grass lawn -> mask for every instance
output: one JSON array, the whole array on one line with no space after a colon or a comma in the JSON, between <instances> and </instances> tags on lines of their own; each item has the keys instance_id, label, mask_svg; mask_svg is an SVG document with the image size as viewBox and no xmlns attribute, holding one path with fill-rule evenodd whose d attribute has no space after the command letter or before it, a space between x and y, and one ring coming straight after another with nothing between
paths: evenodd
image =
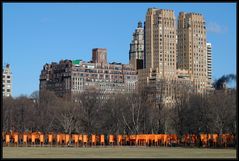
<instances>
[{"instance_id":1,"label":"grass lawn","mask_svg":"<svg viewBox=\"0 0 239 161\"><path fill-rule=\"evenodd\" d=\"M89 147L85 148L81 147L26 147L3 147L3 158L236 158L236 149L218 149L196 148L192 148L170 147L127 147L129 146L120 147L114 146L116 147L107 146L109 147Z\"/></svg>"}]
</instances>

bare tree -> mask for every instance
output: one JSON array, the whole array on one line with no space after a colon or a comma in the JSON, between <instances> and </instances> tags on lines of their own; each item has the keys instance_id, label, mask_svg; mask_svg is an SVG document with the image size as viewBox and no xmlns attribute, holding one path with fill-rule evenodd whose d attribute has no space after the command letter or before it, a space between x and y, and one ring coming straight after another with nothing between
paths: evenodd
<instances>
[{"instance_id":1,"label":"bare tree","mask_svg":"<svg viewBox=\"0 0 239 161\"><path fill-rule=\"evenodd\" d=\"M92 133L96 133L96 126L99 118L98 113L102 104L101 101L101 96L100 92L95 89L91 90L88 90L83 92L78 95L77 100L78 100L80 113L79 118L80 124L78 125L82 127L79 128L78 126L78 129L82 129L83 131L83 132L91 134Z\"/></svg>"},{"instance_id":2,"label":"bare tree","mask_svg":"<svg viewBox=\"0 0 239 161\"><path fill-rule=\"evenodd\" d=\"M61 104L56 108L58 108L56 112L56 118L62 128L63 128L65 134L66 133L71 134L74 129L75 129L75 125L77 120L77 113L78 113L76 105L72 102L71 101L67 101L61 100Z\"/></svg>"},{"instance_id":3,"label":"bare tree","mask_svg":"<svg viewBox=\"0 0 239 161\"><path fill-rule=\"evenodd\" d=\"M210 128L214 129L213 132L215 132L219 134L219 139L221 142L221 135L226 132L229 133L234 133L234 130L232 129L236 129L232 126L235 126L236 119L235 115L236 111L236 96L235 91L219 90L217 90L211 97L210 102L210 106L212 113L212 127ZM230 127L232 127L231 129L230 131Z\"/></svg>"},{"instance_id":4,"label":"bare tree","mask_svg":"<svg viewBox=\"0 0 239 161\"><path fill-rule=\"evenodd\" d=\"M111 94L109 98L106 100L102 106L101 110L99 112L98 131L101 133L114 134L118 134L123 133L124 129L124 126L122 122L121 123L120 108L122 108L124 100L122 98L121 94L115 93L117 94Z\"/></svg>"},{"instance_id":5,"label":"bare tree","mask_svg":"<svg viewBox=\"0 0 239 161\"><path fill-rule=\"evenodd\" d=\"M11 97L3 97L3 131L9 131L14 129L12 129L14 125L13 115L14 115L13 111L14 111L15 102L13 98Z\"/></svg>"},{"instance_id":6,"label":"bare tree","mask_svg":"<svg viewBox=\"0 0 239 161\"><path fill-rule=\"evenodd\" d=\"M40 96L40 101L38 106L36 103L37 114L37 119L38 123L37 130L39 130L45 132L50 132L53 130L58 130L59 126L59 125L53 123L56 121L56 114L55 114L58 109L58 108L60 105L60 101L58 100L62 99L58 97L51 91L47 91L43 90L45 91L41 91Z\"/></svg>"}]
</instances>

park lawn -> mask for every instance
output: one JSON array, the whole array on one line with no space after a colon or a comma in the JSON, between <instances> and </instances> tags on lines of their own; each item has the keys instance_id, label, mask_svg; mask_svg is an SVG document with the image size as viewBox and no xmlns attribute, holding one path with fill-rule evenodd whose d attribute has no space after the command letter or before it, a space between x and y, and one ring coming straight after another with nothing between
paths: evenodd
<instances>
[{"instance_id":1,"label":"park lawn","mask_svg":"<svg viewBox=\"0 0 239 161\"><path fill-rule=\"evenodd\" d=\"M192 148L170 147L136 147L132 146L132 147L127 146L119 147L115 146L115 147L108 146L106 147L76 147L18 147L3 147L3 158L236 158L236 149L218 149L196 148Z\"/></svg>"}]
</instances>

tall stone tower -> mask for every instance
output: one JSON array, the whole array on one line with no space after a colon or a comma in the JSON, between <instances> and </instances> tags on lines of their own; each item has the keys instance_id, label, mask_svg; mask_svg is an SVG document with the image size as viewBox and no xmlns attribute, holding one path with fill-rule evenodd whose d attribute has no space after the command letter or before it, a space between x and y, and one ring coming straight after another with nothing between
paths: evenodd
<instances>
[{"instance_id":1,"label":"tall stone tower","mask_svg":"<svg viewBox=\"0 0 239 161\"><path fill-rule=\"evenodd\" d=\"M175 16L173 10L172 10L149 8L146 15L145 30L145 42L146 70L148 70L146 71L155 70L159 78L165 78L174 79L176 74L176 22Z\"/></svg>"},{"instance_id":2,"label":"tall stone tower","mask_svg":"<svg viewBox=\"0 0 239 161\"><path fill-rule=\"evenodd\" d=\"M138 26L133 34L133 38L131 43L130 43L129 60L130 64L132 65L135 70L144 68L143 67L144 47L144 30L142 26L142 21L138 22Z\"/></svg>"},{"instance_id":3,"label":"tall stone tower","mask_svg":"<svg viewBox=\"0 0 239 161\"><path fill-rule=\"evenodd\" d=\"M146 14L145 27L144 26L145 42L145 54L144 58L145 68L141 70L138 70L139 88L144 90L145 86L151 92L152 98L156 104L162 103L166 104L170 106L174 102L172 101L174 91L173 82L177 79L176 62L176 19L173 10L163 9L149 8Z\"/></svg>"},{"instance_id":4,"label":"tall stone tower","mask_svg":"<svg viewBox=\"0 0 239 161\"><path fill-rule=\"evenodd\" d=\"M201 14L197 13L190 13L180 12L178 20L178 28L177 32L178 38L177 48L178 52L177 59L177 67L180 69L184 69L189 71L189 74L193 81L194 86L197 93L201 93L202 94L206 92L206 88L208 83L208 67L207 60L206 29L204 17Z\"/></svg>"}]
</instances>

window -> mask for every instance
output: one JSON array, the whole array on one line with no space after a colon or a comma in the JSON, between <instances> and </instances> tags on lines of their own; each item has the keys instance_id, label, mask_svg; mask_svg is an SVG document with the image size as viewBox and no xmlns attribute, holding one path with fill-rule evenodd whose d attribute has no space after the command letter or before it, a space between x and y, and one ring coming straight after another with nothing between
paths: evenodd
<instances>
[{"instance_id":1,"label":"window","mask_svg":"<svg viewBox=\"0 0 239 161\"><path fill-rule=\"evenodd\" d=\"M10 89L7 89L7 92L10 92Z\"/></svg>"},{"instance_id":2,"label":"window","mask_svg":"<svg viewBox=\"0 0 239 161\"><path fill-rule=\"evenodd\" d=\"M7 80L7 83L10 83L10 80Z\"/></svg>"}]
</instances>

